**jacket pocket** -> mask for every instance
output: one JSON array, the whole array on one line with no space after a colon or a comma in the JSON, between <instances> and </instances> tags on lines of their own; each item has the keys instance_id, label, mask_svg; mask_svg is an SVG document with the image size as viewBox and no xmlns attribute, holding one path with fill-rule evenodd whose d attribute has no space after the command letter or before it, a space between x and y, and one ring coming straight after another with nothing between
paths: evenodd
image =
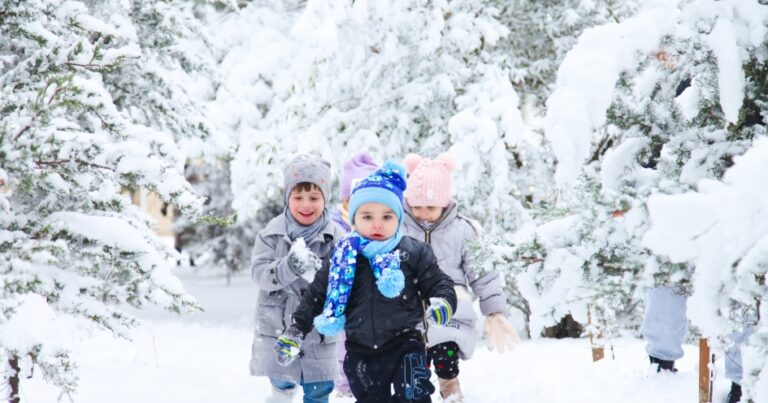
<instances>
[{"instance_id":1,"label":"jacket pocket","mask_svg":"<svg viewBox=\"0 0 768 403\"><path fill-rule=\"evenodd\" d=\"M256 332L261 335L276 338L280 336L285 329L284 317L286 305L286 296L279 292L271 292L267 294L262 294L257 307L256 314Z\"/></svg>"},{"instance_id":2,"label":"jacket pocket","mask_svg":"<svg viewBox=\"0 0 768 403\"><path fill-rule=\"evenodd\" d=\"M304 341L302 349L307 357L319 359L331 359L337 357L337 344L338 336L334 336L330 337L326 336L321 336L315 329L309 333Z\"/></svg>"}]
</instances>

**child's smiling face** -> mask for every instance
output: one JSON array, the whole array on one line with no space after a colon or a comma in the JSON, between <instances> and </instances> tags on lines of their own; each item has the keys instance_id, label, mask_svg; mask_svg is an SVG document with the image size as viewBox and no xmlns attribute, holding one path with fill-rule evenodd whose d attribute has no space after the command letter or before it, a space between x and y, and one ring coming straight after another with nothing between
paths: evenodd
<instances>
[{"instance_id":1,"label":"child's smiling face","mask_svg":"<svg viewBox=\"0 0 768 403\"><path fill-rule=\"evenodd\" d=\"M324 198L322 193L317 186L312 186L311 189L303 189L298 186L291 191L288 202L288 207L291 214L299 224L307 226L312 224L320 218L324 209Z\"/></svg>"},{"instance_id":2,"label":"child's smiling face","mask_svg":"<svg viewBox=\"0 0 768 403\"><path fill-rule=\"evenodd\" d=\"M383 204L377 203L365 203L358 208L355 212L354 219L354 226L358 233L365 238L378 241L389 239L396 233L399 223L397 214L389 207Z\"/></svg>"}]
</instances>

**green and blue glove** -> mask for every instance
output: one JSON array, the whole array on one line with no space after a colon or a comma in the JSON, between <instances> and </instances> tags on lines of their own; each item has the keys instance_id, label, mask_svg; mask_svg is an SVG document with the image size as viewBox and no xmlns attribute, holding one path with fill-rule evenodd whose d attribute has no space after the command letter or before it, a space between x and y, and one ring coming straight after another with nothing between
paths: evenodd
<instances>
[{"instance_id":1,"label":"green and blue glove","mask_svg":"<svg viewBox=\"0 0 768 403\"><path fill-rule=\"evenodd\" d=\"M443 298L430 298L430 304L426 311L428 322L438 325L444 325L449 322L453 314L452 310L448 301Z\"/></svg>"},{"instance_id":2,"label":"green and blue glove","mask_svg":"<svg viewBox=\"0 0 768 403\"><path fill-rule=\"evenodd\" d=\"M277 355L277 361L282 366L288 366L300 355L302 342L304 337L301 331L294 326L290 326L286 330L277 340L274 348Z\"/></svg>"}]
</instances>

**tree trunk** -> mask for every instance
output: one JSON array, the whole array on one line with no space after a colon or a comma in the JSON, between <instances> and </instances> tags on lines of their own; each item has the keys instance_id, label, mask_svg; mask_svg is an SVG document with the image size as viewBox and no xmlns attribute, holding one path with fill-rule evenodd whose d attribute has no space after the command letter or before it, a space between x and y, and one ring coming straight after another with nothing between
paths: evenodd
<instances>
[{"instance_id":1,"label":"tree trunk","mask_svg":"<svg viewBox=\"0 0 768 403\"><path fill-rule=\"evenodd\" d=\"M545 327L542 331L541 336L548 338L554 338L558 339L563 338L579 338L583 330L583 326L572 318L571 314L567 314L557 325L550 327Z\"/></svg>"},{"instance_id":2,"label":"tree trunk","mask_svg":"<svg viewBox=\"0 0 768 403\"><path fill-rule=\"evenodd\" d=\"M9 358L8 362L12 372L8 379L10 390L9 399L9 403L20 403L19 384L19 377L20 369L18 360L18 356L13 355Z\"/></svg>"},{"instance_id":3,"label":"tree trunk","mask_svg":"<svg viewBox=\"0 0 768 403\"><path fill-rule=\"evenodd\" d=\"M604 358L604 341L601 333L594 335L590 329L589 337L591 348L593 362L596 362ZM588 311L588 326L593 324L591 312L591 307Z\"/></svg>"}]
</instances>

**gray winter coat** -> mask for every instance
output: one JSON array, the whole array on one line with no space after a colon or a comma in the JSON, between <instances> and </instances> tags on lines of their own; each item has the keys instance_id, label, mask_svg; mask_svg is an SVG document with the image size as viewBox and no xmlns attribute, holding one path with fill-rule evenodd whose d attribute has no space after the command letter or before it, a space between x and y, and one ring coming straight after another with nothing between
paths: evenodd
<instances>
[{"instance_id":1,"label":"gray winter coat","mask_svg":"<svg viewBox=\"0 0 768 403\"><path fill-rule=\"evenodd\" d=\"M498 273L491 271L480 277L473 266L467 242L474 239L477 235L475 228L469 220L459 215L456 203L450 203L440 220L429 229L413 218L410 207L406 205L406 216L403 223L404 234L426 242L430 244L438 260L438 266L454 281L458 303L458 307L451 321L445 326L432 326L428 329L427 338L430 347L444 342L453 341L459 345L461 358L468 359L473 353L477 340L476 317L473 305L474 299L479 299L480 310L483 315L506 312L508 308Z\"/></svg>"},{"instance_id":2,"label":"gray winter coat","mask_svg":"<svg viewBox=\"0 0 768 403\"><path fill-rule=\"evenodd\" d=\"M337 338L322 337L315 331L310 332L305 339L302 348L303 355L286 368L278 365L274 348L276 340L292 322L292 315L309 283L300 276L296 275L287 264L287 259L292 243L288 235L285 217L281 214L270 221L265 228L260 231L256 239L251 261L251 274L259 287L255 331L250 368L251 374L257 376L267 376L284 380L299 382L303 373L304 382L332 381L337 374L336 345ZM334 245L344 234L330 219L328 225L313 240L305 240L308 248L324 260L324 265Z\"/></svg>"}]
</instances>

